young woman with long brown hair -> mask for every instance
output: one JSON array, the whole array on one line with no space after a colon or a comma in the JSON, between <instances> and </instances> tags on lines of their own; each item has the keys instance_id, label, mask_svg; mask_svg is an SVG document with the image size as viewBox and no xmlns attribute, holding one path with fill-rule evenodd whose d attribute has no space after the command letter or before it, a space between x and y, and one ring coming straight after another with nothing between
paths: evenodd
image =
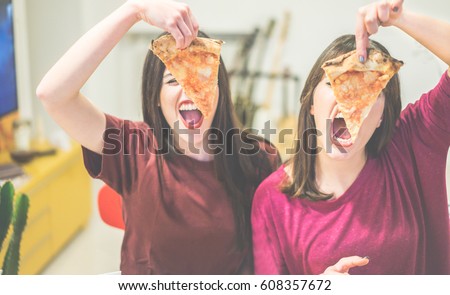
<instances>
[{"instance_id":1,"label":"young woman with long brown hair","mask_svg":"<svg viewBox=\"0 0 450 295\"><path fill-rule=\"evenodd\" d=\"M122 195L125 230L121 254L121 274L231 274L252 273L250 212L253 193L260 182L276 168L278 157L276 150L268 143L241 130L233 109L226 69L221 59L219 71L217 96L210 98L214 105L214 115L204 117L161 61L149 50L145 63L142 82L143 108L144 122L133 122L102 113L79 92L81 88L102 61L132 26L141 20L164 30L173 35L179 48L186 48L198 34L198 24L187 4L170 1L129 0L84 35L49 71L38 86L37 93L47 111L61 127L83 146L85 166L91 175L102 180Z\"/></svg>"},{"instance_id":2,"label":"young woman with long brown hair","mask_svg":"<svg viewBox=\"0 0 450 295\"><path fill-rule=\"evenodd\" d=\"M374 48L389 54L380 43L367 39L369 35L375 34L380 26L395 26L415 39L450 66L450 24L403 9L403 0L390 1L381 1L361 8L358 13L356 35L345 35L333 41L317 60L310 73L300 98L301 104L298 126L299 139L294 157L260 185L255 194L252 215L255 273L264 274L450 274L450 236L445 177L446 158L450 143L450 71L445 72L437 86L401 112L400 88L397 74L393 77L376 101L364 122L354 143L341 145L345 138L339 138L344 132L335 132L341 125L335 117L338 109L333 92L321 66L326 61L357 48L362 63L366 59L366 48Z\"/></svg>"}]
</instances>

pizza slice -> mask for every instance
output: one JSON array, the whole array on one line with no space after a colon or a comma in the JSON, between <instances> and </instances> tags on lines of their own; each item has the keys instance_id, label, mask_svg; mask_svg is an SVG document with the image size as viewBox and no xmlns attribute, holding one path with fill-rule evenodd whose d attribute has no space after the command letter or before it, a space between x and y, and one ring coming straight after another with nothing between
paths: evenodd
<instances>
[{"instance_id":1,"label":"pizza slice","mask_svg":"<svg viewBox=\"0 0 450 295\"><path fill-rule=\"evenodd\" d=\"M153 41L150 48L156 56L158 56L166 66L168 70L182 87L186 94L194 103L205 118L213 114L213 99L216 95L218 84L218 70L220 62L220 52L223 41L199 37L195 38L187 48L183 49L176 48L176 42L172 35L165 35Z\"/></svg>"},{"instance_id":2,"label":"pizza slice","mask_svg":"<svg viewBox=\"0 0 450 295\"><path fill-rule=\"evenodd\" d=\"M336 117L333 121L333 136L341 137L339 142L349 141L354 142L358 134L360 128L364 120L381 92L386 86L389 81L399 70L403 62L395 59L375 49L369 49L368 57L365 63L360 63L357 55L356 50L352 51L325 62L322 66L331 84L338 106L338 113ZM349 133L352 138L347 138ZM344 119L339 120L340 117Z\"/></svg>"}]
</instances>

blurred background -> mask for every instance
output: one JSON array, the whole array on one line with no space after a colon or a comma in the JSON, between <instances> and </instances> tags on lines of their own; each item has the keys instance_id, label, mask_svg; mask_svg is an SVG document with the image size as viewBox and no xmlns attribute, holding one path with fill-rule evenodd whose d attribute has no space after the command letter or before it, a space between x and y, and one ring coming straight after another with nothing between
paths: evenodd
<instances>
[{"instance_id":1,"label":"blurred background","mask_svg":"<svg viewBox=\"0 0 450 295\"><path fill-rule=\"evenodd\" d=\"M239 113L247 126L260 131L268 120L273 128L293 128L300 105L298 99L304 82L314 62L329 43L342 34L354 34L356 12L358 8L374 1L360 0L321 1L289 0L272 1L250 0L243 1L231 0L192 0L185 2L189 4L203 31L215 38L224 40L222 55L231 77L233 94ZM70 141L43 110L34 92L39 82L48 70L81 35L126 1L120 0L14 0L14 32L20 120L30 121L31 138L46 140L62 149L71 150ZM140 90L142 65L150 43L161 31L144 23L140 23L131 29L93 75L83 89L83 93L101 110L119 117L135 120L142 120ZM85 217L63 241L36 268L30 267L29 273L56 274L97 274L117 271L119 267L122 230L106 226L99 217L97 207L97 195L102 182L89 180L85 190L79 193L88 193ZM416 42L395 28L382 28L373 38L387 47L393 57L404 61L405 65L400 71L403 107L417 99L436 84L447 66ZM409 0L404 3L405 8L450 21L450 2L446 0L421 1ZM60 214L65 218L76 218L75 207L69 206ZM40 165L46 165L43 158L38 160ZM52 217L49 224L60 222ZM271 140L278 141L275 135ZM26 164L23 169L28 173Z\"/></svg>"}]
</instances>

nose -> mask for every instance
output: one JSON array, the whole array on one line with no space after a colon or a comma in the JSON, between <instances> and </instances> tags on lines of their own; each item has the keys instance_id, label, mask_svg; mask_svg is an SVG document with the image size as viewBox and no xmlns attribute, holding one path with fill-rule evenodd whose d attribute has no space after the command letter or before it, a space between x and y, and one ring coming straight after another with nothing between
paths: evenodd
<instances>
[{"instance_id":1,"label":"nose","mask_svg":"<svg viewBox=\"0 0 450 295\"><path fill-rule=\"evenodd\" d=\"M180 87L181 91L181 98L184 99L188 99L189 98L184 90Z\"/></svg>"},{"instance_id":2,"label":"nose","mask_svg":"<svg viewBox=\"0 0 450 295\"><path fill-rule=\"evenodd\" d=\"M177 96L178 97L177 101L177 105L178 105L183 102L186 101L192 101L183 89L182 90L181 86Z\"/></svg>"},{"instance_id":3,"label":"nose","mask_svg":"<svg viewBox=\"0 0 450 295\"><path fill-rule=\"evenodd\" d=\"M335 118L339 111L338 105L337 105L336 101L334 101L332 109L330 116L330 118Z\"/></svg>"},{"instance_id":4,"label":"nose","mask_svg":"<svg viewBox=\"0 0 450 295\"><path fill-rule=\"evenodd\" d=\"M179 85L178 84L176 91L176 95L174 92L174 94L178 101L183 101L187 99L188 99L188 97L183 88Z\"/></svg>"}]
</instances>

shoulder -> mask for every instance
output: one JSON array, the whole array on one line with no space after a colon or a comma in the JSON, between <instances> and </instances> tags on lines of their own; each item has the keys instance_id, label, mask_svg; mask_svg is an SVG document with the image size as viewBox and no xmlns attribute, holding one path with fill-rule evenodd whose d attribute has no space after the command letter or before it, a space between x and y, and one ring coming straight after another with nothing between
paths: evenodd
<instances>
[{"instance_id":1,"label":"shoulder","mask_svg":"<svg viewBox=\"0 0 450 295\"><path fill-rule=\"evenodd\" d=\"M442 75L440 80L435 87L428 92L423 94L414 104L408 104L402 112L397 122L394 134L394 138L401 141L405 144L411 145L414 142L422 146L431 147L446 153L450 144L450 118L448 114L450 111L450 78L447 72Z\"/></svg>"},{"instance_id":2,"label":"shoulder","mask_svg":"<svg viewBox=\"0 0 450 295\"><path fill-rule=\"evenodd\" d=\"M115 154L122 149L127 156L134 154L138 155L149 154L146 152L155 153L156 141L153 130L147 123L139 121L133 121L120 118L105 113L106 121L106 128L103 135L104 143L103 153L110 155Z\"/></svg>"},{"instance_id":3,"label":"shoulder","mask_svg":"<svg viewBox=\"0 0 450 295\"><path fill-rule=\"evenodd\" d=\"M262 139L259 141L259 145L260 149L268 154L275 155L275 156L278 155L278 151L274 145L270 142L264 139Z\"/></svg>"},{"instance_id":4,"label":"shoulder","mask_svg":"<svg viewBox=\"0 0 450 295\"><path fill-rule=\"evenodd\" d=\"M253 206L258 208L270 206L271 207L275 204L287 200L287 196L281 192L280 187L286 176L284 169L284 165L280 167L266 178L258 187L255 193L253 201Z\"/></svg>"},{"instance_id":5,"label":"shoulder","mask_svg":"<svg viewBox=\"0 0 450 295\"><path fill-rule=\"evenodd\" d=\"M144 143L148 140L153 141L154 139L154 133L147 123L139 121L134 121L123 119L107 114L105 114L106 120L106 126L104 136L105 141L112 140L127 143L139 139L139 143Z\"/></svg>"},{"instance_id":6,"label":"shoulder","mask_svg":"<svg viewBox=\"0 0 450 295\"><path fill-rule=\"evenodd\" d=\"M116 128L125 132L130 130L132 131L137 129L142 130L150 130L150 128L148 124L144 122L138 121L133 121L120 118L117 117L109 114L105 114L106 122L106 129L112 129Z\"/></svg>"},{"instance_id":7,"label":"shoulder","mask_svg":"<svg viewBox=\"0 0 450 295\"><path fill-rule=\"evenodd\" d=\"M276 147L268 141L261 139L259 142L259 149L260 153L263 157L267 158L273 171L279 167L281 163L281 158L279 153Z\"/></svg>"}]
</instances>

